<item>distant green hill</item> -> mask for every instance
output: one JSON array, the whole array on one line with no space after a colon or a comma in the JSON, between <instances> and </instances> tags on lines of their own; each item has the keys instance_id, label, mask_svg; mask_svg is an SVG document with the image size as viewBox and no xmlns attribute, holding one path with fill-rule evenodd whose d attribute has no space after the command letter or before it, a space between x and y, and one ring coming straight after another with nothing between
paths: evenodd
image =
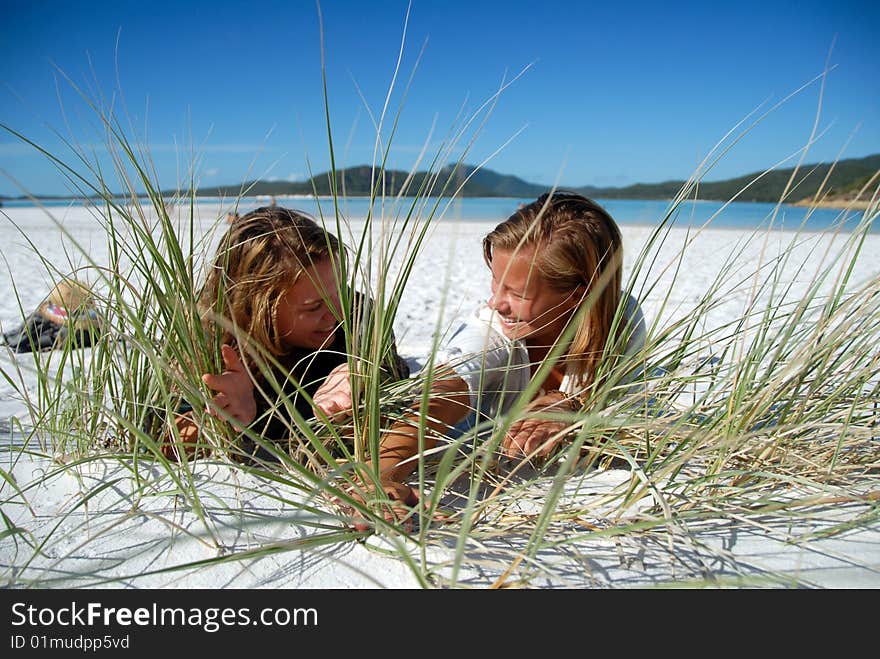
<instances>
[{"instance_id":1,"label":"distant green hill","mask_svg":"<svg viewBox=\"0 0 880 659\"><path fill-rule=\"evenodd\" d=\"M793 167L765 173L756 172L739 177L720 181L700 183L697 199L727 201L736 196L737 201L753 201L774 203L780 200L792 175ZM837 162L823 188L824 193L831 196L843 195L859 188L880 169L880 153L865 158L841 160ZM679 190L685 181L669 181L655 184L640 184L619 188L599 188L588 186L574 190L589 196L626 199L671 199ZM802 165L792 183L786 201L797 201L815 196L832 166L827 163Z\"/></svg>"},{"instance_id":2,"label":"distant green hill","mask_svg":"<svg viewBox=\"0 0 880 659\"><path fill-rule=\"evenodd\" d=\"M698 199L727 201L735 196L741 201L779 202L794 169L788 168L765 173L756 172L728 180L700 183ZM461 195L467 197L535 197L548 190L547 186L528 182L514 176L500 174L488 169L475 170L473 166L461 165L445 194L449 194L462 184ZM198 195L234 197L244 191L250 195L295 195L309 194L330 195L330 172L324 172L305 182L276 182L252 181L239 186L221 186L199 189ZM623 187L607 187L587 186L565 188L595 198L632 199L671 199L686 182L674 180L654 184L641 183ZM837 161L824 189L830 195L848 192L863 184L880 169L880 154L862 158ZM433 188L425 172L417 172L408 181L409 173L396 170L386 170L383 184L385 194L399 194L405 183L409 195L430 188L435 195L444 191L438 186L446 180L450 168L445 168L435 180ZM831 168L829 163L802 165L786 199L795 201L814 196ZM349 196L368 196L375 182L371 180L372 172L368 165L336 171L336 183L339 193Z\"/></svg>"},{"instance_id":3,"label":"distant green hill","mask_svg":"<svg viewBox=\"0 0 880 659\"><path fill-rule=\"evenodd\" d=\"M545 186L532 184L513 176L499 174L486 168L475 171L475 167L463 164L455 171L455 175L444 190L449 174L453 171L451 167L444 168L439 174L429 178L426 172L417 172L410 178L408 172L397 170L385 170L382 182L373 181L373 172L370 166L362 166L336 171L336 186L338 193L348 196L369 196L376 185L387 194L398 195L405 184L408 194L414 195L424 190L430 190L433 195L451 195L460 185L464 184L461 194L468 197L523 197L536 196L547 190ZM199 189L198 195L205 196L234 197L241 193L249 195L272 195L276 196L312 194L331 195L331 172L324 172L305 182L279 182L251 181L238 186L219 186Z\"/></svg>"},{"instance_id":4,"label":"distant green hill","mask_svg":"<svg viewBox=\"0 0 880 659\"><path fill-rule=\"evenodd\" d=\"M430 177L424 172L417 172L411 177L407 172L387 169L381 182L385 194L397 195L405 185L407 195L414 195L429 189L433 195L449 195L463 185L460 194L466 197L509 197L532 198L546 191L548 186L528 182L515 176L504 175L485 168L478 170L470 165L460 165L455 172L455 177L445 190L441 187L446 181L451 168L445 168L437 175ZM757 172L727 180L701 183L698 190L698 199L726 201L735 197L740 201L778 202L794 170L789 168L765 173ZM252 181L237 185L226 185L202 188L197 191L198 196L215 197L309 195L315 193L324 196L331 194L331 172L323 172L304 182L268 181ZM824 189L831 196L852 194L880 169L880 153L862 158L837 161ZM623 187L607 187L585 186L564 188L596 198L625 199L672 199L684 184L684 180L657 183L641 183ZM786 200L792 202L814 197L832 165L826 163L802 165ZM339 193L348 196L369 196L377 183L372 180L372 168L365 165L336 171L336 186ZM174 191L165 191L165 196L174 196ZM39 197L45 199L59 197Z\"/></svg>"}]
</instances>

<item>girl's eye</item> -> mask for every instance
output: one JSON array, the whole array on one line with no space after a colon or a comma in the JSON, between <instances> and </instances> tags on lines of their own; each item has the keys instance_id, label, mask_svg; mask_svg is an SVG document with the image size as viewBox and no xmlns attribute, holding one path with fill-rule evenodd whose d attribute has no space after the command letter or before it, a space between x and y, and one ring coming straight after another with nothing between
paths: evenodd
<instances>
[{"instance_id":1,"label":"girl's eye","mask_svg":"<svg viewBox=\"0 0 880 659\"><path fill-rule=\"evenodd\" d=\"M491 284L491 290L493 294L497 294L499 291L507 294L515 298L522 300L528 299L524 292L517 291L503 285L504 284L499 285L497 281L493 277Z\"/></svg>"}]
</instances>

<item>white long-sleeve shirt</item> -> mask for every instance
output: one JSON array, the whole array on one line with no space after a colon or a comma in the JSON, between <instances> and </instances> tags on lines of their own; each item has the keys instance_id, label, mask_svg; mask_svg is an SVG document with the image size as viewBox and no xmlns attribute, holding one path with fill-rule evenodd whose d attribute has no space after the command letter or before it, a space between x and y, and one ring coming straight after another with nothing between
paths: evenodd
<instances>
[{"instance_id":1,"label":"white long-sleeve shirt","mask_svg":"<svg viewBox=\"0 0 880 659\"><path fill-rule=\"evenodd\" d=\"M523 341L506 337L503 332L497 314L484 304L454 330L445 345L437 354L434 363L447 365L464 380L469 390L472 410L480 410L483 417L494 418L506 412L528 386L531 378L530 363L527 347ZM626 303L623 327L629 334L625 350L625 355L634 355L644 346L646 334L644 317L637 301L630 295ZM574 395L581 393L575 375L566 370L559 390ZM623 382L632 380L638 374L636 364ZM475 416L472 412L470 422L464 425L472 425Z\"/></svg>"}]
</instances>

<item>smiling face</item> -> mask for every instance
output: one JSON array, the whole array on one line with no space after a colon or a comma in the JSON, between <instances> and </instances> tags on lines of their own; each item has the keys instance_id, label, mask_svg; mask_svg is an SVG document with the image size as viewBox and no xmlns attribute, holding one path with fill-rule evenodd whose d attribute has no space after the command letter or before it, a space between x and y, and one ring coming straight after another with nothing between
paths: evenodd
<instances>
[{"instance_id":1,"label":"smiling face","mask_svg":"<svg viewBox=\"0 0 880 659\"><path fill-rule=\"evenodd\" d=\"M505 336L511 339L523 339L531 346L550 346L558 339L581 299L582 287L565 292L555 291L534 266L535 252L534 247L526 247L515 251L503 249L494 249L490 266L492 277L490 307L498 314Z\"/></svg>"},{"instance_id":2,"label":"smiling face","mask_svg":"<svg viewBox=\"0 0 880 659\"><path fill-rule=\"evenodd\" d=\"M278 333L283 343L289 347L312 349L318 349L330 344L339 322L340 306L333 263L330 258L324 258L305 269L297 280L283 295L277 307L276 318Z\"/></svg>"}]
</instances>

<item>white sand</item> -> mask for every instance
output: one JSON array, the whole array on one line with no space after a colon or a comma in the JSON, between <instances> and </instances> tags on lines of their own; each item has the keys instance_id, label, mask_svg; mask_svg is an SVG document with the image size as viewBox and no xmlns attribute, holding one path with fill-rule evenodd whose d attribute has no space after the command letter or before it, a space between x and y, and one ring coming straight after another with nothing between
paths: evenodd
<instances>
[{"instance_id":1,"label":"white sand","mask_svg":"<svg viewBox=\"0 0 880 659\"><path fill-rule=\"evenodd\" d=\"M160 485L133 502L131 471L111 460L70 467L3 450L0 466L23 491L17 494L5 479L0 486L3 516L27 533L0 535L0 583L25 584L33 579L46 586L214 588L320 588L421 587L419 580L405 561L388 553L391 541L372 536L364 543L333 541L332 533L342 526L332 515L306 517L282 502L304 496L221 465L202 462L194 467L207 508L203 517L181 506L182 499L166 493ZM659 543L649 534L562 543L542 563L530 586L635 587L682 582L779 586L880 587L880 525L874 523L823 539L796 541L853 516L858 504L830 505L823 512L814 511L808 523L773 518L759 524L722 517L685 526ZM444 320L466 313L487 295L489 282L479 243L493 223L448 222L437 224L410 280L395 327L401 353L418 363L429 349L441 308ZM71 245L75 239L99 265L108 262L104 229L84 208L54 209L68 237L38 209L5 209L0 280L0 323L5 330L21 321L21 309L31 311L49 291L49 277L34 252L67 273L86 261ZM729 255L750 235L740 231L706 230L692 244L660 319L660 305L669 290L674 259L689 234L682 228L672 230L649 280L660 284L640 294L647 321L668 323L692 310ZM491 585L516 559L528 542L528 530L470 544L460 557L459 584L480 587ZM781 233L764 243L763 235L749 242L737 259L738 269L726 278L737 291L709 315L709 324L741 315L751 288L738 282L793 238ZM797 294L846 237L806 236L796 254L805 266L799 271L790 264L785 271ZM572 481L569 499L612 493L630 481L628 470L595 471ZM451 576L456 555L454 538L430 543L425 559L434 574ZM880 235L869 236L852 277L855 282L866 282L880 273ZM8 433L12 418L26 419L26 408L10 383L0 382L0 432ZM30 392L37 390L31 355L14 355L3 349L0 362L8 374L20 369ZM627 274L650 233L650 228L623 226ZM255 557L201 565L195 563L271 545L280 551ZM200 210L205 221L224 214L218 207L203 206ZM516 503L525 514L535 504L526 497ZM21 226L33 247L12 226ZM648 498L630 514L654 503ZM147 473L159 473L146 464L138 466ZM192 563L189 569L166 569Z\"/></svg>"}]
</instances>

